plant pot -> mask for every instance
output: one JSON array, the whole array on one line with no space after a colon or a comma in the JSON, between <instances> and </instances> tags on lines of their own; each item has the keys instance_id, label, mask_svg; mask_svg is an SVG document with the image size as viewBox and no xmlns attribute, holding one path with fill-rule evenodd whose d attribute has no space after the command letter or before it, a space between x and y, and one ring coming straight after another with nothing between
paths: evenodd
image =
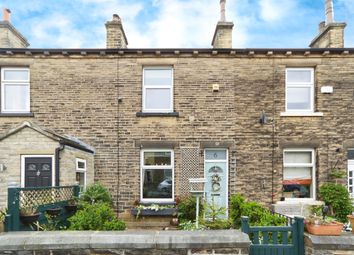
<instances>
[{"instance_id":1,"label":"plant pot","mask_svg":"<svg viewBox=\"0 0 354 255\"><path fill-rule=\"evenodd\" d=\"M37 214L27 215L20 215L20 219L23 224L28 225L33 223L37 221L38 221L39 218L41 214L39 213L35 213Z\"/></svg>"},{"instance_id":2,"label":"plant pot","mask_svg":"<svg viewBox=\"0 0 354 255\"><path fill-rule=\"evenodd\" d=\"M72 212L70 213L75 212L77 211L77 205L65 205L65 208L67 212Z\"/></svg>"},{"instance_id":3,"label":"plant pot","mask_svg":"<svg viewBox=\"0 0 354 255\"><path fill-rule=\"evenodd\" d=\"M178 218L175 217L170 220L170 224L173 226L178 226L179 225L179 221Z\"/></svg>"},{"instance_id":4,"label":"plant pot","mask_svg":"<svg viewBox=\"0 0 354 255\"><path fill-rule=\"evenodd\" d=\"M3 232L5 232L5 226L4 222L0 222L0 233Z\"/></svg>"},{"instance_id":5,"label":"plant pot","mask_svg":"<svg viewBox=\"0 0 354 255\"><path fill-rule=\"evenodd\" d=\"M307 223L306 226L307 231L309 234L323 236L340 236L343 228L343 224L338 222L334 222L336 223L332 223L324 225L319 225Z\"/></svg>"},{"instance_id":6,"label":"plant pot","mask_svg":"<svg viewBox=\"0 0 354 255\"><path fill-rule=\"evenodd\" d=\"M46 209L46 213L47 213L51 216L58 216L60 213L62 208L60 207L53 207L55 208L50 208Z\"/></svg>"},{"instance_id":7,"label":"plant pot","mask_svg":"<svg viewBox=\"0 0 354 255\"><path fill-rule=\"evenodd\" d=\"M350 222L351 227L352 229L352 233L354 233L354 215L348 215L347 217L349 222Z\"/></svg>"}]
</instances>

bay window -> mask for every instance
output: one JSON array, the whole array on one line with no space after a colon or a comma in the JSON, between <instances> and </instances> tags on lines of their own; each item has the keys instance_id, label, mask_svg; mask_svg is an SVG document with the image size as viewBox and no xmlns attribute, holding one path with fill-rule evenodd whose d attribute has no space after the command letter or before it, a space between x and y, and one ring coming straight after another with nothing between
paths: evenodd
<instances>
[{"instance_id":1,"label":"bay window","mask_svg":"<svg viewBox=\"0 0 354 255\"><path fill-rule=\"evenodd\" d=\"M30 112L30 80L29 76L30 74L28 68L1 68L1 112L6 113L26 113Z\"/></svg>"},{"instance_id":2,"label":"bay window","mask_svg":"<svg viewBox=\"0 0 354 255\"><path fill-rule=\"evenodd\" d=\"M141 201L170 202L174 201L174 159L173 150L141 150Z\"/></svg>"},{"instance_id":3,"label":"bay window","mask_svg":"<svg viewBox=\"0 0 354 255\"><path fill-rule=\"evenodd\" d=\"M315 198L315 158L313 149L285 149L283 156L284 167L283 174L283 196L286 198Z\"/></svg>"}]
</instances>

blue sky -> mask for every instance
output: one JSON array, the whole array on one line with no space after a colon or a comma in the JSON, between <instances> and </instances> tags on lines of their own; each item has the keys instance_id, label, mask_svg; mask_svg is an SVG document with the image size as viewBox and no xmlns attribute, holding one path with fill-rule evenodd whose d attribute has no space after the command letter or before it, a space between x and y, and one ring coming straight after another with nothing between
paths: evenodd
<instances>
[{"instance_id":1,"label":"blue sky","mask_svg":"<svg viewBox=\"0 0 354 255\"><path fill-rule=\"evenodd\" d=\"M119 14L123 21L123 25L129 42L128 48L149 48L153 47L168 48L191 48L195 47L209 48L216 24L219 18L219 0L0 0L0 7L11 9L11 23L29 40L31 48L105 48L105 28L104 23L112 18L113 13ZM227 0L226 20L234 22L233 47L238 48L302 48L307 47L312 39L317 35L318 23L324 20L324 0ZM354 0L334 0L335 16L335 21L340 22L344 21L348 24L345 33L345 47L354 47Z\"/></svg>"}]
</instances>

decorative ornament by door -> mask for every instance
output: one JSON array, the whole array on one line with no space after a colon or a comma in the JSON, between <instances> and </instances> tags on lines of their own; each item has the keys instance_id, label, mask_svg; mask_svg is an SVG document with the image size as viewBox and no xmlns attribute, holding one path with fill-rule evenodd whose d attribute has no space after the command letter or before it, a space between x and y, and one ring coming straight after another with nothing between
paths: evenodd
<instances>
[{"instance_id":1,"label":"decorative ornament by door","mask_svg":"<svg viewBox=\"0 0 354 255\"><path fill-rule=\"evenodd\" d=\"M221 187L220 181L221 183L221 179L220 175L216 174L213 174L211 177L211 182L212 190L213 192L217 192L220 191Z\"/></svg>"}]
</instances>

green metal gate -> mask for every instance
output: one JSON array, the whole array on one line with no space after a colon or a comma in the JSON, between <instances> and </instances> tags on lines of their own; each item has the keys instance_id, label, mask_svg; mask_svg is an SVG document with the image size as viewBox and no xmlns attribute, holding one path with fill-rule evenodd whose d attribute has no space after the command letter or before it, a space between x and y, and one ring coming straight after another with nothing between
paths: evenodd
<instances>
[{"instance_id":1,"label":"green metal gate","mask_svg":"<svg viewBox=\"0 0 354 255\"><path fill-rule=\"evenodd\" d=\"M251 242L250 251L250 255L304 255L304 219L300 217L295 217L294 221L288 226L250 226L248 217L242 217L242 231L250 236Z\"/></svg>"}]
</instances>

